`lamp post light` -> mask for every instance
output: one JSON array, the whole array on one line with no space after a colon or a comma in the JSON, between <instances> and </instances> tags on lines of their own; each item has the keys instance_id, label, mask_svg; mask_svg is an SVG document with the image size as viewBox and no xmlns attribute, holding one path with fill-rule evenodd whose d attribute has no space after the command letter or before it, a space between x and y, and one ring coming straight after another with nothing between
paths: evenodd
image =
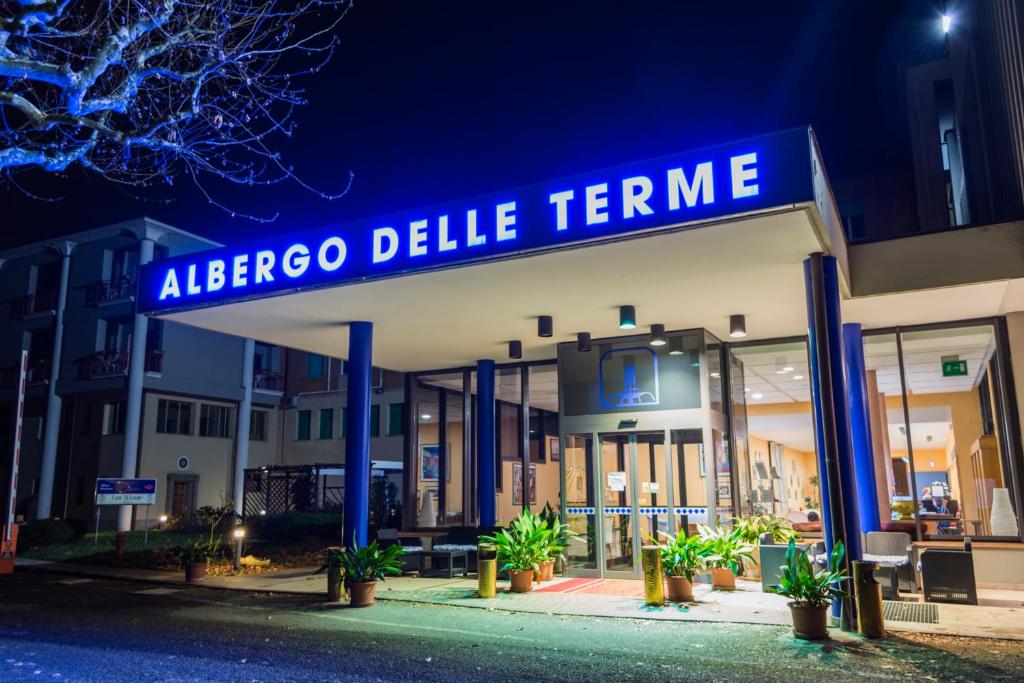
<instances>
[{"instance_id":1,"label":"lamp post light","mask_svg":"<svg viewBox=\"0 0 1024 683\"><path fill-rule=\"evenodd\" d=\"M165 514L159 515L159 529L163 531L168 520L168 516Z\"/></svg>"},{"instance_id":2,"label":"lamp post light","mask_svg":"<svg viewBox=\"0 0 1024 683\"><path fill-rule=\"evenodd\" d=\"M242 545L245 534L245 528L238 526L233 529L233 537L235 542L234 553L234 571L239 572L241 568Z\"/></svg>"}]
</instances>

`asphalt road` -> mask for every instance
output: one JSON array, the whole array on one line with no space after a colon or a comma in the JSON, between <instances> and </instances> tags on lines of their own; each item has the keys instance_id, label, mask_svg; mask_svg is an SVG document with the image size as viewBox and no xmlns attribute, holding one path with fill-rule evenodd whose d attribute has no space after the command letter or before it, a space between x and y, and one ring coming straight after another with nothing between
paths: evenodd
<instances>
[{"instance_id":1,"label":"asphalt road","mask_svg":"<svg viewBox=\"0 0 1024 683\"><path fill-rule=\"evenodd\" d=\"M814 645L795 641L784 627L664 622L509 613L504 611L384 602L370 609L326 608L310 598L196 589L177 589L131 582L79 579L41 572L25 572L0 578L0 681L323 681L604 681L743 680L830 681L866 678L932 680L1024 680L1024 642L923 637L903 637L874 642L847 640Z\"/></svg>"}]
</instances>

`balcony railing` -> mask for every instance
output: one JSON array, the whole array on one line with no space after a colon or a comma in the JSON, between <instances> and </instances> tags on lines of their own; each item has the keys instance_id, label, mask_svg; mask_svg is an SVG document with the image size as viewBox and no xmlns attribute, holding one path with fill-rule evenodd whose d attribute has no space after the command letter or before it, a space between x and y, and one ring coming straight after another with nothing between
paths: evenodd
<instances>
[{"instance_id":1,"label":"balcony railing","mask_svg":"<svg viewBox=\"0 0 1024 683\"><path fill-rule=\"evenodd\" d=\"M129 364L130 354L128 350L117 349L98 352L91 356L81 359L80 364L80 379L96 379L123 376L127 374Z\"/></svg>"},{"instance_id":2,"label":"balcony railing","mask_svg":"<svg viewBox=\"0 0 1024 683\"><path fill-rule=\"evenodd\" d=\"M48 291L28 295L11 300L10 305L10 319L23 319L27 317L53 312L56 308L57 304L57 293L53 291Z\"/></svg>"},{"instance_id":3,"label":"balcony railing","mask_svg":"<svg viewBox=\"0 0 1024 683\"><path fill-rule=\"evenodd\" d=\"M254 370L253 383L253 389L258 391L279 392L284 392L284 377L279 373L268 370Z\"/></svg>"},{"instance_id":4,"label":"balcony railing","mask_svg":"<svg viewBox=\"0 0 1024 683\"><path fill-rule=\"evenodd\" d=\"M47 359L41 359L36 361L30 361L26 373L27 384L31 385L49 381L49 368L50 364ZM0 369L0 388L5 389L16 389L19 375L19 366L9 366Z\"/></svg>"},{"instance_id":5,"label":"balcony railing","mask_svg":"<svg viewBox=\"0 0 1024 683\"><path fill-rule=\"evenodd\" d=\"M92 306L102 306L131 300L134 294L134 281L132 277L125 275L115 279L98 281L86 289L86 304Z\"/></svg>"}]
</instances>

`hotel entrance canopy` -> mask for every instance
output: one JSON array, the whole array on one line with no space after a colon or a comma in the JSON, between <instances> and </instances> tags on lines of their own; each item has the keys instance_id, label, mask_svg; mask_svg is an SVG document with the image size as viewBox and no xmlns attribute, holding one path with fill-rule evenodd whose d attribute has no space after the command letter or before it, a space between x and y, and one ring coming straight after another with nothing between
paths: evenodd
<instances>
[{"instance_id":1,"label":"hotel entrance canopy","mask_svg":"<svg viewBox=\"0 0 1024 683\"><path fill-rule=\"evenodd\" d=\"M750 340L806 334L807 327L802 264L808 254L820 252L837 257L845 317L868 328L995 315L1024 306L1019 226L1007 226L986 257L978 240L956 247L956 234L939 241L932 235L848 248L812 131L800 128L384 217L284 235L253 244L239 244L151 263L143 267L139 291L140 311L177 322L331 356L347 357L346 320L370 320L375 324L374 364L400 372L469 365L481 358L503 358L507 340L522 339L524 360L554 359L556 344L586 330L596 338L618 334L616 308L624 304L638 305L639 324L662 323L670 329L704 328L724 338L730 313L746 314ZM550 340L536 336L536 317L553 315L556 333ZM957 261L936 269L928 263L950 257Z\"/></svg>"}]
</instances>

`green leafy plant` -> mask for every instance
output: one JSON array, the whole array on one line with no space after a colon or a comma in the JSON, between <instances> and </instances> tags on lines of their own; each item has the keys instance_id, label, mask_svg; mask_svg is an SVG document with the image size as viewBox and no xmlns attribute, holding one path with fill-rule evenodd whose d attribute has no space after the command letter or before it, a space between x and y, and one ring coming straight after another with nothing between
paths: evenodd
<instances>
[{"instance_id":1,"label":"green leafy plant","mask_svg":"<svg viewBox=\"0 0 1024 683\"><path fill-rule=\"evenodd\" d=\"M769 514L761 514L732 519L733 528L738 530L742 539L746 542L755 545L759 543L762 535L770 532L775 543L787 543L791 538L799 539L799 534L793 529L792 524L788 519L782 518Z\"/></svg>"},{"instance_id":2,"label":"green leafy plant","mask_svg":"<svg viewBox=\"0 0 1024 683\"><path fill-rule=\"evenodd\" d=\"M547 502L544 509L538 515L550 531L547 547L545 551L545 560L564 560L564 551L572 540L579 537L567 524L562 522L557 512Z\"/></svg>"},{"instance_id":3,"label":"green leafy plant","mask_svg":"<svg viewBox=\"0 0 1024 683\"><path fill-rule=\"evenodd\" d=\"M739 574L743 559L753 560L753 545L745 541L740 530L735 528L711 527L704 525L699 526L700 535L706 546L705 562L709 568L718 569L729 569L735 574Z\"/></svg>"},{"instance_id":4,"label":"green leafy plant","mask_svg":"<svg viewBox=\"0 0 1024 683\"><path fill-rule=\"evenodd\" d=\"M682 531L676 536L667 535L667 543L660 544L662 563L665 574L671 576L681 576L692 582L695 574L702 570L706 567L706 556L708 552L708 542L699 536L688 536Z\"/></svg>"},{"instance_id":5,"label":"green leafy plant","mask_svg":"<svg viewBox=\"0 0 1024 683\"><path fill-rule=\"evenodd\" d=\"M490 536L486 535L480 537L481 541L495 544L497 559L501 570L519 571L538 570L540 563L547 560L549 550L552 546L552 530L541 516L532 514L526 510L506 528Z\"/></svg>"},{"instance_id":6,"label":"green leafy plant","mask_svg":"<svg viewBox=\"0 0 1024 683\"><path fill-rule=\"evenodd\" d=\"M354 583L363 583L384 580L386 576L400 575L402 570L402 556L404 551L401 545L397 544L381 548L375 540L362 547L355 545L350 548L331 547L324 551L322 564L317 573L335 569L340 570L346 589Z\"/></svg>"},{"instance_id":7,"label":"green leafy plant","mask_svg":"<svg viewBox=\"0 0 1024 683\"><path fill-rule=\"evenodd\" d=\"M791 538L786 554L786 564L782 566L779 583L768 587L768 591L791 599L795 606L819 608L826 606L837 598L844 597L848 594L842 590L842 584L847 579L846 570L841 566L845 550L842 542L837 542L829 558L828 567L823 569L815 569L812 558L812 549L797 550L795 541Z\"/></svg>"},{"instance_id":8,"label":"green leafy plant","mask_svg":"<svg viewBox=\"0 0 1024 683\"><path fill-rule=\"evenodd\" d=\"M180 565L208 562L208 561L222 554L223 544L220 539L197 538L188 540L172 548L171 553L178 561Z\"/></svg>"}]
</instances>

